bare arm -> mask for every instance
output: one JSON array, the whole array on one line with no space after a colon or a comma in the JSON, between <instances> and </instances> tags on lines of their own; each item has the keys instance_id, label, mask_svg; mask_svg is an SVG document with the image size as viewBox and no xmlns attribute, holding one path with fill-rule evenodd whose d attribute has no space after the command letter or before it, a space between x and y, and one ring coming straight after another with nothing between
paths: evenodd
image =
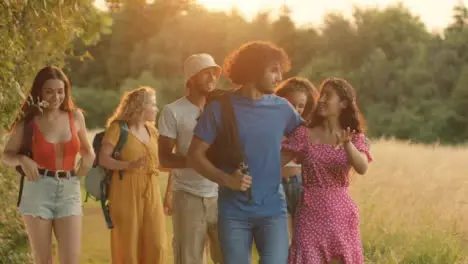
<instances>
[{"instance_id":1,"label":"bare arm","mask_svg":"<svg viewBox=\"0 0 468 264\"><path fill-rule=\"evenodd\" d=\"M292 152L286 151L282 151L281 154L281 167L285 167L284 166L295 158L295 156Z\"/></svg>"},{"instance_id":2,"label":"bare arm","mask_svg":"<svg viewBox=\"0 0 468 264\"><path fill-rule=\"evenodd\" d=\"M130 163L131 162L114 159L112 156L114 145L108 142L104 139L102 143L102 144L99 155L99 165L100 165L108 169L115 170L121 170L130 168Z\"/></svg>"},{"instance_id":3,"label":"bare arm","mask_svg":"<svg viewBox=\"0 0 468 264\"><path fill-rule=\"evenodd\" d=\"M172 170L161 166L159 166L158 170L161 172L168 172L168 173Z\"/></svg>"},{"instance_id":4,"label":"bare arm","mask_svg":"<svg viewBox=\"0 0 468 264\"><path fill-rule=\"evenodd\" d=\"M368 168L368 160L365 154L361 152L356 148L352 142L348 141L349 142L344 143L344 148L349 161L354 170L358 173L362 175L366 173Z\"/></svg>"},{"instance_id":5,"label":"bare arm","mask_svg":"<svg viewBox=\"0 0 468 264\"><path fill-rule=\"evenodd\" d=\"M78 121L79 125L78 135L80 142L80 150L81 160L80 165L77 171L77 176L86 176L87 172L92 166L95 158L95 154L93 149L88 139L87 134L87 130L86 126L85 119L81 111L77 111L75 115Z\"/></svg>"},{"instance_id":6,"label":"bare arm","mask_svg":"<svg viewBox=\"0 0 468 264\"><path fill-rule=\"evenodd\" d=\"M161 167L168 168L186 168L187 166L186 157L172 153L176 143L176 140L165 136L160 135L158 141L158 148L159 148L158 152L160 160Z\"/></svg>"},{"instance_id":7,"label":"bare arm","mask_svg":"<svg viewBox=\"0 0 468 264\"><path fill-rule=\"evenodd\" d=\"M173 173L172 171L169 171L168 176L168 181L166 189L166 195L167 197L169 192L170 193L172 189L172 185L173 179L172 181L173 175L172 177Z\"/></svg>"},{"instance_id":8,"label":"bare arm","mask_svg":"<svg viewBox=\"0 0 468 264\"><path fill-rule=\"evenodd\" d=\"M11 167L15 167L20 166L25 175L28 180L36 180L40 177L38 169L36 162L27 156L19 153L21 151L21 147L24 137L24 122L19 122L14 129L12 135L8 141L4 150L3 161L7 166Z\"/></svg>"},{"instance_id":9,"label":"bare arm","mask_svg":"<svg viewBox=\"0 0 468 264\"><path fill-rule=\"evenodd\" d=\"M21 160L26 156L19 154L18 154L20 150L23 139L24 131L24 122L22 121L18 123L17 124L11 134L11 136L7 142L7 143L3 152L3 157L2 159L3 163L10 167L15 167L20 165L21 164Z\"/></svg>"},{"instance_id":10,"label":"bare arm","mask_svg":"<svg viewBox=\"0 0 468 264\"><path fill-rule=\"evenodd\" d=\"M297 175L301 173L301 168L299 167L285 167L285 165L293 160L297 156L292 153L293 152L286 151L282 151L281 154L281 163L282 169L281 174L283 179L286 179L293 176Z\"/></svg>"},{"instance_id":11,"label":"bare arm","mask_svg":"<svg viewBox=\"0 0 468 264\"><path fill-rule=\"evenodd\" d=\"M118 125L114 123L110 125L107 129L103 139L102 140L101 147L98 160L100 165L108 169L113 170L122 170L141 167L145 165L147 158L143 153L141 157L135 157L135 160L131 161L125 161L116 159L113 157L113 153L115 146L118 142L118 138L120 137L120 129Z\"/></svg>"},{"instance_id":12,"label":"bare arm","mask_svg":"<svg viewBox=\"0 0 468 264\"><path fill-rule=\"evenodd\" d=\"M166 189L166 191L164 199L164 208L165 214L169 216L172 215L172 171L169 171L168 176L168 181Z\"/></svg>"},{"instance_id":13,"label":"bare arm","mask_svg":"<svg viewBox=\"0 0 468 264\"><path fill-rule=\"evenodd\" d=\"M218 183L220 186L229 187L229 180L232 176L217 168L210 162L206 156L206 153L210 145L199 138L194 136L188 151L187 161L189 166L199 173L201 175L214 182Z\"/></svg>"}]
</instances>

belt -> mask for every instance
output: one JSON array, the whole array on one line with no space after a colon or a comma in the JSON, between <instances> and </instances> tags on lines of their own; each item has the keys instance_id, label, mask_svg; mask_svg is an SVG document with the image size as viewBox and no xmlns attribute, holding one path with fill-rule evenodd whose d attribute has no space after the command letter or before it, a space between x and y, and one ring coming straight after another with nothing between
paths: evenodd
<instances>
[{"instance_id":1,"label":"belt","mask_svg":"<svg viewBox=\"0 0 468 264\"><path fill-rule=\"evenodd\" d=\"M66 170L49 170L40 168L39 169L38 168L39 174L50 177L67 178L74 176L76 176L76 175L74 170L64 171Z\"/></svg>"}]
</instances>

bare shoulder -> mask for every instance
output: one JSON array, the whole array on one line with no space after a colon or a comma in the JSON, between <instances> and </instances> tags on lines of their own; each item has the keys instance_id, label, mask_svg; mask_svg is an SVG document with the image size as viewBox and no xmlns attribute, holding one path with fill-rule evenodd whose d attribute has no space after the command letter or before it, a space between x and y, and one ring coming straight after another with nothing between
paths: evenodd
<instances>
[{"instance_id":1,"label":"bare shoulder","mask_svg":"<svg viewBox=\"0 0 468 264\"><path fill-rule=\"evenodd\" d=\"M80 121L78 122L84 121L85 118L84 117L83 111L80 109L76 109L71 113L73 113L73 117L75 121Z\"/></svg>"},{"instance_id":2,"label":"bare shoulder","mask_svg":"<svg viewBox=\"0 0 468 264\"><path fill-rule=\"evenodd\" d=\"M12 132L14 132L20 130L22 131L24 129L25 121L24 119L20 120L14 125L14 126L12 130Z\"/></svg>"},{"instance_id":3,"label":"bare shoulder","mask_svg":"<svg viewBox=\"0 0 468 264\"><path fill-rule=\"evenodd\" d=\"M17 138L20 134L22 138L22 136L24 132L25 120L23 119L24 120L20 120L12 127L11 131L8 132L10 138L14 136L17 136Z\"/></svg>"},{"instance_id":4,"label":"bare shoulder","mask_svg":"<svg viewBox=\"0 0 468 264\"><path fill-rule=\"evenodd\" d=\"M22 144L25 131L25 120L19 120L12 128L10 132L9 133L9 137L6 143L4 150L6 152L10 151L16 153L18 152Z\"/></svg>"},{"instance_id":5,"label":"bare shoulder","mask_svg":"<svg viewBox=\"0 0 468 264\"><path fill-rule=\"evenodd\" d=\"M75 123L77 128L78 128L78 131L82 130L83 128L86 129L85 120L85 118L82 110L80 109L74 109L72 113L73 119Z\"/></svg>"}]
</instances>

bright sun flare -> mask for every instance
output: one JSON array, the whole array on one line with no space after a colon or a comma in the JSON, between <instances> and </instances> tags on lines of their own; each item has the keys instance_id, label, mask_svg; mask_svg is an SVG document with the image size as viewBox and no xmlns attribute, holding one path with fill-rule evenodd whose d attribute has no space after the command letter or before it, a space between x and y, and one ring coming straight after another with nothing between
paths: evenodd
<instances>
[{"instance_id":1,"label":"bright sun flare","mask_svg":"<svg viewBox=\"0 0 468 264\"><path fill-rule=\"evenodd\" d=\"M432 1L430 5L422 4L421 0L328 0L324 1L302 0L194 0L199 4L204 5L208 10L229 12L234 6L243 15L248 19L252 18L260 11L278 11L282 4L288 5L292 11L292 19L299 24L304 24L311 23L319 26L323 21L323 15L330 11L340 11L348 17L352 15L353 4L376 7L375 6L383 7L389 4L394 4L398 2L403 2L414 14L419 15L429 28L440 29L444 27L451 22L452 10L453 6L462 0L446 0ZM105 0L94 0L96 7L105 11L106 7Z\"/></svg>"},{"instance_id":2,"label":"bright sun flare","mask_svg":"<svg viewBox=\"0 0 468 264\"><path fill-rule=\"evenodd\" d=\"M245 0L196 0L196 2L206 7L207 9L219 11L230 11L234 7L241 11L243 13L249 16L258 12L260 7L259 5L261 1Z\"/></svg>"},{"instance_id":3,"label":"bright sun flare","mask_svg":"<svg viewBox=\"0 0 468 264\"><path fill-rule=\"evenodd\" d=\"M197 0L196 2L203 5L204 6L209 9L225 10L229 10L229 9L237 3L234 3L239 1L233 0Z\"/></svg>"}]
</instances>

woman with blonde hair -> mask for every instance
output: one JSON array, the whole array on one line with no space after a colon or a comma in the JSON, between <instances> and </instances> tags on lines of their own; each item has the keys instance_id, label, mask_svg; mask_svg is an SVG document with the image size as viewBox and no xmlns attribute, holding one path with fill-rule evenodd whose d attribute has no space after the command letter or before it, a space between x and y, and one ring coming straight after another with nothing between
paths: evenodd
<instances>
[{"instance_id":1,"label":"woman with blonde hair","mask_svg":"<svg viewBox=\"0 0 468 264\"><path fill-rule=\"evenodd\" d=\"M114 114L108 119L106 132L102 142L99 158L100 165L106 168L114 170L109 191L110 214L114 227L111 231L112 264L163 264L167 262L167 245L165 227L165 216L157 177L159 173L158 169L159 165L157 139L158 135L154 123L157 111L155 91L149 87L141 87L128 92L122 97L121 101ZM117 159L112 158L112 153L120 135L120 122L125 122L128 126L128 138ZM124 170L121 178L118 170Z\"/></svg>"}]
</instances>

